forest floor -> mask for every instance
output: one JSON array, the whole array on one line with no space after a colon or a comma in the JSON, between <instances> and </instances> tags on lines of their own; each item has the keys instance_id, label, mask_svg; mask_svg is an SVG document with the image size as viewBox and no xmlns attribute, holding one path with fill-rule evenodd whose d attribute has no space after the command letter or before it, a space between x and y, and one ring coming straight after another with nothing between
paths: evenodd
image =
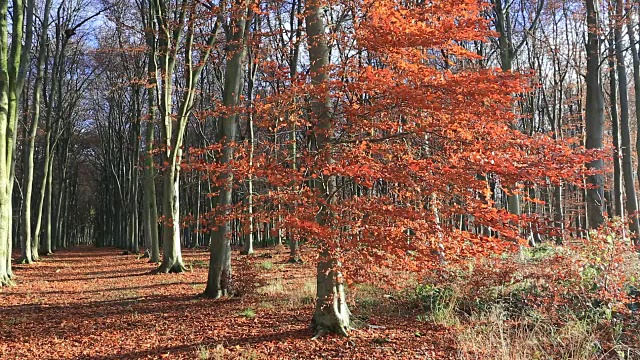
<instances>
[{"instance_id":1,"label":"forest floor","mask_svg":"<svg viewBox=\"0 0 640 360\"><path fill-rule=\"evenodd\" d=\"M234 251L234 270L240 295L236 297L216 300L199 298L207 277L208 253L204 250L184 250L185 263L191 270L183 274L155 275L150 273L156 266L135 255L123 255L122 250L82 247L57 252L32 265L15 265L14 272L18 277L16 286L0 289L0 359L196 359L391 359L395 358L456 359L455 338L449 327L425 321L417 321L417 312L394 303L393 296L384 304L379 300L383 294L371 289L370 298L362 297L354 308L355 329L349 339L331 336L311 341L312 333L308 327L312 313L315 288L312 264L288 264L286 253L275 250L260 250L252 257L241 256Z\"/></svg>"}]
</instances>

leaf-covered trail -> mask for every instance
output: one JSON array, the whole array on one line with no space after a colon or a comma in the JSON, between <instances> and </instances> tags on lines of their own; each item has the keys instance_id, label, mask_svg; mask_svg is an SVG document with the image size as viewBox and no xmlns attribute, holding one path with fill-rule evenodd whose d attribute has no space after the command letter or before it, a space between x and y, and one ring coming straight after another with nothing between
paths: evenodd
<instances>
[{"instance_id":1,"label":"leaf-covered trail","mask_svg":"<svg viewBox=\"0 0 640 360\"><path fill-rule=\"evenodd\" d=\"M105 359L201 358L222 359L245 358L258 359L369 358L451 358L455 353L448 336L430 325L413 321L409 318L378 319L386 328L365 328L355 331L350 339L330 337L318 341L310 340L311 334L308 327L312 304L291 307L282 299L255 290L276 276L290 283L313 275L311 266L285 264L286 256L279 254L268 254L276 266L272 269L259 268L260 257L247 258L234 255L236 278L243 281L237 285L242 295L231 299L211 300L196 297L205 288L207 255L206 251L185 251L185 263L193 265L193 270L182 274L151 275L154 265L133 255L122 255L120 250L84 247L72 250L63 250L35 264L15 266L15 272L19 277L17 286L0 289L0 359ZM246 309L253 309L255 317L243 313Z\"/></svg>"}]
</instances>

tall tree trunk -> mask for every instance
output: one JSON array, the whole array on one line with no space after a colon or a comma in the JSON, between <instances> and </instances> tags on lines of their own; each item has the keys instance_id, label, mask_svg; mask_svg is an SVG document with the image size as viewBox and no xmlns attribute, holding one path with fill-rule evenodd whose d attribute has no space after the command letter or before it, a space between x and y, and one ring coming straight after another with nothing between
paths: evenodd
<instances>
[{"instance_id":1,"label":"tall tree trunk","mask_svg":"<svg viewBox=\"0 0 640 360\"><path fill-rule=\"evenodd\" d=\"M302 0L297 0L292 4L290 25L293 29L293 19L297 17L297 22L295 34L295 41L289 61L290 77L293 81L297 75L303 24L304 19L298 14L302 13ZM299 250L299 240L298 236L295 236L289 231L289 243L290 251L288 263L301 263L302 261ZM292 127L290 140L291 146L291 166L295 173L297 169L297 119L291 122ZM291 114L288 110L285 114L288 122L291 120ZM282 238L281 229L279 228L279 238ZM295 105L296 98L293 99Z\"/></svg>"},{"instance_id":2,"label":"tall tree trunk","mask_svg":"<svg viewBox=\"0 0 640 360\"><path fill-rule=\"evenodd\" d=\"M218 214L223 220L212 233L210 247L210 262L207 283L203 296L217 298L228 295L232 290L231 247L230 239L232 222L225 218L232 204L233 184L233 172L225 170L221 176L222 180L217 201ZM226 108L235 108L239 102L243 81L243 64L246 54L246 26L248 22L248 0L236 0L236 17L232 21L230 42L226 48L230 57L227 63L224 79L223 103ZM218 140L223 143L223 151L220 160L220 164L229 164L233 158L237 127L237 112L226 115L220 119L218 129Z\"/></svg>"},{"instance_id":3,"label":"tall tree trunk","mask_svg":"<svg viewBox=\"0 0 640 360\"><path fill-rule=\"evenodd\" d=\"M32 252L33 250L33 258L35 259L39 258L39 252L41 244L41 231L46 192L48 181L49 164L51 160L51 152L50 148L51 140L51 130L47 124L47 129L44 144L44 148L45 152L43 162L43 175L40 188L40 195L38 201L38 206L36 210L36 215L34 231L34 238Z\"/></svg>"},{"instance_id":4,"label":"tall tree trunk","mask_svg":"<svg viewBox=\"0 0 640 360\"><path fill-rule=\"evenodd\" d=\"M248 119L247 124L249 135L249 171L247 183L248 183L248 202L249 230L248 235L245 239L243 254L250 255L254 253L253 242L254 244L254 230L255 226L254 207L254 181L253 177L254 167L255 138L254 127L253 109L252 109L255 80L258 68L258 62L254 56L254 52L252 51L247 61L248 75L248 83L247 87L248 97L247 115ZM260 28L259 22L260 18L259 15L255 15L256 29ZM259 47L258 43L255 47ZM240 79L242 82L242 75Z\"/></svg>"},{"instance_id":5,"label":"tall tree trunk","mask_svg":"<svg viewBox=\"0 0 640 360\"><path fill-rule=\"evenodd\" d=\"M586 0L587 16L587 68L586 81L587 87L586 104L586 149L602 149L603 143L604 105L600 73L600 58L598 9L594 0ZM590 186L586 192L586 199L588 227L593 229L599 227L604 221L603 213L604 203L604 178L602 174L595 174L587 177L586 181ZM588 163L587 167L592 170L599 171L603 169L603 161L599 159Z\"/></svg>"},{"instance_id":6,"label":"tall tree trunk","mask_svg":"<svg viewBox=\"0 0 640 360\"><path fill-rule=\"evenodd\" d=\"M53 182L53 171L54 155L55 153L52 148L50 151L50 160L49 158L46 186L46 224L45 233L44 252L46 255L50 255L53 253L52 242L52 222L53 218L52 214L53 210L52 207L53 189L54 191Z\"/></svg>"},{"instance_id":7,"label":"tall tree trunk","mask_svg":"<svg viewBox=\"0 0 640 360\"><path fill-rule=\"evenodd\" d=\"M157 88L156 73L158 70L156 63L156 56L155 23L152 18L153 14L152 7L143 7L141 12L142 16L142 20L146 28L145 38L148 49L147 60L148 72L147 101L149 116L145 129L145 159L143 175L143 199L144 203L143 208L145 237L150 248L150 262L155 263L160 261L158 230L157 220L158 220L155 183L154 178L154 160L153 155L156 114L156 96Z\"/></svg>"},{"instance_id":8,"label":"tall tree trunk","mask_svg":"<svg viewBox=\"0 0 640 360\"><path fill-rule=\"evenodd\" d=\"M40 114L40 102L43 83L43 75L46 52L46 41L51 4L51 0L46 0L45 5L41 33L38 50L38 56L36 68L36 77L33 94L33 113L25 148L25 165L24 186L25 192L24 203L22 209L22 253L19 262L24 263L28 263L39 260L39 255L37 247L33 240L31 232L31 221L33 184L34 162L35 140L37 132ZM27 32L33 32L32 26L35 1L30 0L28 7Z\"/></svg>"},{"instance_id":9,"label":"tall tree trunk","mask_svg":"<svg viewBox=\"0 0 640 360\"><path fill-rule=\"evenodd\" d=\"M629 16L628 23L628 32L633 62L633 74L635 95L636 123L636 135L640 134L640 63L640 59L634 31L634 27L631 23L631 16ZM636 177L640 176L640 136L636 136L636 153L638 161L636 171ZM634 220L636 228L636 234L634 237L634 243L636 246L640 246L640 224L636 215ZM640 183L640 178L637 179Z\"/></svg>"},{"instance_id":10,"label":"tall tree trunk","mask_svg":"<svg viewBox=\"0 0 640 360\"><path fill-rule=\"evenodd\" d=\"M633 170L631 148L629 117L629 106L627 88L628 85L625 61L625 57L623 52L622 35L621 36L622 25L621 21L617 21L614 31L618 78L618 88L620 100L620 118L621 144L623 156L622 163L622 167L626 200L626 209L629 216L630 229L633 233L634 244L640 242L640 224L637 212L638 208L635 187L635 182L633 178ZM616 11L617 19L621 19L624 4L622 0L618 0L616 6Z\"/></svg>"},{"instance_id":11,"label":"tall tree trunk","mask_svg":"<svg viewBox=\"0 0 640 360\"><path fill-rule=\"evenodd\" d=\"M9 84L8 53L8 23L7 19L8 11L8 0L0 0L0 286L11 284L10 269L7 265L10 264L11 255L9 251L9 228L10 224L9 219L11 215L11 195L8 191L9 187L8 183L9 179L8 173L10 166L7 162L7 129L9 122L9 112L8 114L9 102L8 96Z\"/></svg>"},{"instance_id":12,"label":"tall tree trunk","mask_svg":"<svg viewBox=\"0 0 640 360\"><path fill-rule=\"evenodd\" d=\"M610 101L611 107L610 111L611 117L613 145L614 149L613 148L614 182L613 197L614 215L622 218L624 217L624 211L622 203L622 182L620 156L621 155L620 142L620 137L618 113L617 94L616 69L615 60L615 47L613 37L612 35L609 40L609 60L608 58L609 73Z\"/></svg>"},{"instance_id":13,"label":"tall tree trunk","mask_svg":"<svg viewBox=\"0 0 640 360\"><path fill-rule=\"evenodd\" d=\"M156 191L155 187L153 158L154 118L153 104L150 104L150 119L146 126L145 143L146 148L144 172L143 175L143 189L144 195L143 199L144 203L143 210L144 217L145 235L147 238L147 242L150 246L150 262L156 263L160 261L159 244L157 220ZM154 97L150 89L148 97L152 99ZM151 99L150 103L154 103Z\"/></svg>"},{"instance_id":14,"label":"tall tree trunk","mask_svg":"<svg viewBox=\"0 0 640 360\"><path fill-rule=\"evenodd\" d=\"M350 312L346 303L343 279L340 270L341 264L330 249L327 241L320 244L321 248L317 266L317 297L312 322L316 337L321 336L327 332L333 332L347 336L350 326ZM305 18L312 85L323 86L329 82L328 66L330 62L329 55L329 50L321 8L319 0L308 0ZM318 127L316 137L318 150L324 154L325 160L329 164L333 162L331 145L333 120L331 112L331 102L329 93L326 89L322 94L312 98L312 108L314 116L318 118ZM325 185L316 184L321 187L327 202L332 204L335 200L337 182L336 175L328 176ZM318 216L318 222L322 225L328 225L331 215L330 210L324 205ZM332 239L337 243L339 239Z\"/></svg>"},{"instance_id":15,"label":"tall tree trunk","mask_svg":"<svg viewBox=\"0 0 640 360\"><path fill-rule=\"evenodd\" d=\"M505 72L511 72L513 67L513 59L515 54L515 50L511 38L509 29L511 20L510 21L509 10L504 8L502 0L493 0L494 6L496 28L499 34L498 42L499 48L499 52L501 63L501 69ZM521 215L520 196L517 194L507 193L507 210L512 214Z\"/></svg>"},{"instance_id":16,"label":"tall tree trunk","mask_svg":"<svg viewBox=\"0 0 640 360\"><path fill-rule=\"evenodd\" d=\"M157 88L161 90L159 108L161 113L163 137L165 148L163 152L163 161L167 164L164 175L163 214L164 219L163 234L163 244L164 248L162 263L158 269L159 272L180 272L185 269L183 263L180 250L179 207L179 198L180 166L182 158L182 147L186 127L191 109L195 100L196 88L204 66L217 39L220 27L219 17L217 17L210 35L201 50L196 64L194 59L195 17L196 5L190 6L188 0L183 0L181 5L173 15L166 12L167 6L163 0L150 0L150 8L155 28L160 33L157 37L159 43L157 49L161 50L154 57L159 59L159 68L157 72L162 85ZM185 67L182 72L184 77L183 95L176 115L172 114L174 96L173 79L175 72L177 50L184 50Z\"/></svg>"}]
</instances>

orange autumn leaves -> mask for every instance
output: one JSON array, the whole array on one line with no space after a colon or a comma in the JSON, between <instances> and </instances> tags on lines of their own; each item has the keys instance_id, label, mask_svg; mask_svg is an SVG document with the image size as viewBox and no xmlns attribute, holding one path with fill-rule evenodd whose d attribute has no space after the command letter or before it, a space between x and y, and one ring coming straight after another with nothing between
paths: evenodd
<instances>
[{"instance_id":1,"label":"orange autumn leaves","mask_svg":"<svg viewBox=\"0 0 640 360\"><path fill-rule=\"evenodd\" d=\"M244 119L251 115L256 125L257 140L252 166L249 170L249 143L239 141L234 167L238 192L246 193L245 183L250 172L254 183L254 216L258 222L275 222L289 236L314 244L327 244L343 262L347 274L359 278L378 276L384 272L366 270L386 268L419 270L439 265L442 247L447 262L504 250L517 244L520 236L518 228L525 220L495 207L487 182L491 178L506 189L519 182L528 185L564 180L579 182L583 172L583 165L592 155L543 135L531 137L517 129L518 116L512 112L518 95L526 90L526 77L481 67L478 54L469 50L469 42L486 40L496 34L488 29L488 22L482 14L487 4L476 1L443 1L411 2L388 0L335 1L330 4L340 10L342 22L329 33L332 47L330 82L313 87L307 77L290 78L284 67L267 61L261 80L279 86L266 86L240 116ZM332 127L328 130L330 145L317 149L314 141L321 130L311 109L309 94L330 93ZM195 167L215 182L220 169L213 162L203 162L200 157L192 159ZM231 215L248 223L247 204L240 200ZM329 207L331 215L326 224L320 225L315 218L323 207ZM328 195L319 184L336 181L338 190ZM480 227L489 228L502 236L485 236ZM275 58L268 47L261 50L263 58Z\"/></svg>"}]
</instances>

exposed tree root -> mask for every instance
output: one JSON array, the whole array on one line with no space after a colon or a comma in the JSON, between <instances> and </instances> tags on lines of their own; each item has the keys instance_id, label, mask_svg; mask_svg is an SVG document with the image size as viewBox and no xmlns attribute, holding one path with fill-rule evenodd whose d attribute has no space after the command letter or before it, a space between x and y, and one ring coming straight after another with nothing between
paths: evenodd
<instances>
[{"instance_id":1,"label":"exposed tree root","mask_svg":"<svg viewBox=\"0 0 640 360\"><path fill-rule=\"evenodd\" d=\"M176 262L171 267L165 266L167 265L162 264L156 269L151 272L153 274L158 274L177 273L182 273L186 271L187 271L187 269L182 263L178 262Z\"/></svg>"},{"instance_id":2,"label":"exposed tree root","mask_svg":"<svg viewBox=\"0 0 640 360\"><path fill-rule=\"evenodd\" d=\"M228 298L232 298L238 295L234 292L228 289L226 289L214 290L207 286L207 288L205 288L204 292L198 295L199 297L204 298L218 300L216 299Z\"/></svg>"},{"instance_id":3,"label":"exposed tree root","mask_svg":"<svg viewBox=\"0 0 640 360\"><path fill-rule=\"evenodd\" d=\"M217 300L218 299L225 297L225 292L221 291L212 291L208 289L205 289L205 291L199 295L199 297Z\"/></svg>"},{"instance_id":4,"label":"exposed tree root","mask_svg":"<svg viewBox=\"0 0 640 360\"><path fill-rule=\"evenodd\" d=\"M13 286L14 284L14 283L11 276L7 275L0 275L0 287L7 286Z\"/></svg>"}]
</instances>

